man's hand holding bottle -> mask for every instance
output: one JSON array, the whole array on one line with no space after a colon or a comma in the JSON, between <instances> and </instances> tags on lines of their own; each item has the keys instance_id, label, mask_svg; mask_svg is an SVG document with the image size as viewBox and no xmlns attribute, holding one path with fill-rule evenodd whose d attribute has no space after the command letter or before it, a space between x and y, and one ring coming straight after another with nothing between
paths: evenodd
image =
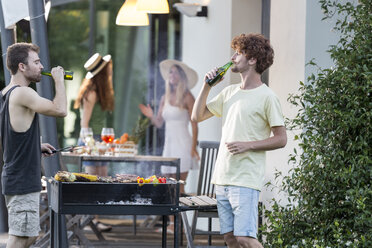
<instances>
[{"instance_id":1,"label":"man's hand holding bottle","mask_svg":"<svg viewBox=\"0 0 372 248\"><path fill-rule=\"evenodd\" d=\"M224 79L224 76L227 71L233 64L233 62L229 61L228 63L221 67L217 68L217 67L214 69L206 73L204 80L206 84L207 84L211 87L212 87Z\"/></svg>"},{"instance_id":2,"label":"man's hand holding bottle","mask_svg":"<svg viewBox=\"0 0 372 248\"><path fill-rule=\"evenodd\" d=\"M64 80L64 69L60 66L59 66L52 68L51 73L51 74L53 78L56 83L58 82L62 82L63 84Z\"/></svg>"}]
</instances>

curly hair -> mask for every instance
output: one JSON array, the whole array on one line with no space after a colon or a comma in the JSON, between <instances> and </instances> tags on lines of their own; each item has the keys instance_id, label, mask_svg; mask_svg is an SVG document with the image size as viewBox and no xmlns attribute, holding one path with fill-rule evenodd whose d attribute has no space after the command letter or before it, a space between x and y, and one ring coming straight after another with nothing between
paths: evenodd
<instances>
[{"instance_id":1,"label":"curly hair","mask_svg":"<svg viewBox=\"0 0 372 248\"><path fill-rule=\"evenodd\" d=\"M96 74L93 78L89 79L84 78L77 97L74 104L75 109L79 108L82 104L84 99L86 99L89 92L91 91L95 91L97 95L98 99L98 103L100 104L102 110L113 111L114 107L114 93L112 81L112 61L108 62L104 68Z\"/></svg>"},{"instance_id":2,"label":"curly hair","mask_svg":"<svg viewBox=\"0 0 372 248\"><path fill-rule=\"evenodd\" d=\"M266 39L263 35L259 34L241 34L241 35L234 37L231 43L231 47L235 50L241 52L245 52L247 59L254 58L257 60L256 67L255 69L257 73L261 74L269 67L273 64L274 51L273 50L268 39Z\"/></svg>"}]
</instances>

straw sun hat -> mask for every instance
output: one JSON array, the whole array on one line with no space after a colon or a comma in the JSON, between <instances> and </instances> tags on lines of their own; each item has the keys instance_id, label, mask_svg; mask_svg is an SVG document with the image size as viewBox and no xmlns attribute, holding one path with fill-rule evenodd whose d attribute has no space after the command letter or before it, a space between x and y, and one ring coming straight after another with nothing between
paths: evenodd
<instances>
[{"instance_id":1,"label":"straw sun hat","mask_svg":"<svg viewBox=\"0 0 372 248\"><path fill-rule=\"evenodd\" d=\"M98 72L102 70L107 63L111 60L111 55L108 54L103 57L98 53L96 53L90 57L84 65L84 68L88 71L85 77L86 79L90 79L94 77Z\"/></svg>"},{"instance_id":2,"label":"straw sun hat","mask_svg":"<svg viewBox=\"0 0 372 248\"><path fill-rule=\"evenodd\" d=\"M171 68L173 65L177 65L181 67L184 71L187 77L188 85L188 89L190 89L194 87L198 80L198 76L196 72L191 68L189 67L184 63L177 60L173 60L169 59L167 60L165 60L160 63L160 71L162 76L165 81L167 81L169 76L169 72Z\"/></svg>"}]
</instances>

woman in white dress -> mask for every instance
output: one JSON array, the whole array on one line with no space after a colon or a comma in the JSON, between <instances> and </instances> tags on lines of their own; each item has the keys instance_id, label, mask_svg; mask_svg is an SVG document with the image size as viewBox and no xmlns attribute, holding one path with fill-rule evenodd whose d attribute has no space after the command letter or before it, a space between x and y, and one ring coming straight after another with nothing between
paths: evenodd
<instances>
[{"instance_id":1,"label":"woman in white dress","mask_svg":"<svg viewBox=\"0 0 372 248\"><path fill-rule=\"evenodd\" d=\"M192 110L195 100L190 90L197 82L198 78L197 73L185 64L176 60L165 60L160 63L160 71L166 85L165 89L165 93L162 97L157 115L155 116L152 108L148 105L146 106L142 104L139 105L141 112L151 120L152 124L159 128L165 123L165 141L162 155L166 157L176 157L181 159L180 168L180 180L186 180L189 170L197 167L197 162L200 158L196 148L198 131L197 123L191 121L191 116ZM168 176L175 177L175 168L166 167L161 171ZM192 131L191 136L188 127L191 122ZM179 192L184 193L184 188L182 184Z\"/></svg>"}]
</instances>

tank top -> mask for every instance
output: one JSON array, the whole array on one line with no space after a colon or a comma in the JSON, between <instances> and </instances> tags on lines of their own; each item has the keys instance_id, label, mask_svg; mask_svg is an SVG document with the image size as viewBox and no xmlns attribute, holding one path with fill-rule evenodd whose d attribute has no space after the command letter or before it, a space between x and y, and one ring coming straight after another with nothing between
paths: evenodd
<instances>
[{"instance_id":1,"label":"tank top","mask_svg":"<svg viewBox=\"0 0 372 248\"><path fill-rule=\"evenodd\" d=\"M28 130L24 132L18 132L14 131L10 124L9 107L9 97L12 91L18 86L14 86L4 95L0 91L0 131L3 150L3 157L4 165L2 171L2 193L5 195L18 195L41 191L41 151L40 142L39 121L38 114L35 113L34 118Z\"/></svg>"}]
</instances>

